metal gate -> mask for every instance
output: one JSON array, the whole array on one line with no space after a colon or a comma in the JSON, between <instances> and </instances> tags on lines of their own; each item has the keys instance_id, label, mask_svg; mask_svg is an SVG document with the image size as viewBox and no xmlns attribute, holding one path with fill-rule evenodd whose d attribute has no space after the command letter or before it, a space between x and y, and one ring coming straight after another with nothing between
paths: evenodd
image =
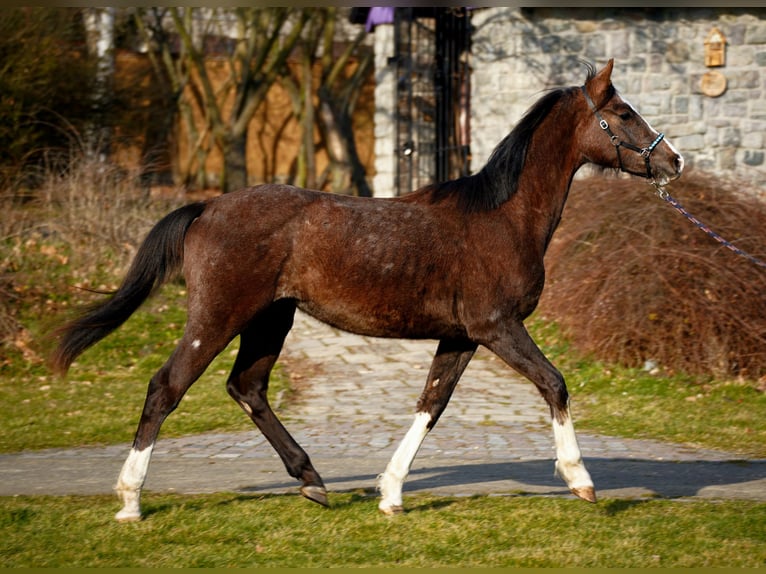
<instances>
[{"instance_id":1,"label":"metal gate","mask_svg":"<svg viewBox=\"0 0 766 574\"><path fill-rule=\"evenodd\" d=\"M398 160L397 165L397 194L401 195L425 185L470 174L470 69L469 64L471 29L470 11L463 8L396 8L394 25L395 59L397 67L397 110L396 129Z\"/></svg>"}]
</instances>

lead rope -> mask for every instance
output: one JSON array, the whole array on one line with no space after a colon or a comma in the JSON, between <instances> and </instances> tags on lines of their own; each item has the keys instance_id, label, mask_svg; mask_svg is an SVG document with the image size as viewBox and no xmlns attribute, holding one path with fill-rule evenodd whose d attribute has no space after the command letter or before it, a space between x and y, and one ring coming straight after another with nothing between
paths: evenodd
<instances>
[{"instance_id":1,"label":"lead rope","mask_svg":"<svg viewBox=\"0 0 766 574\"><path fill-rule=\"evenodd\" d=\"M753 256L737 247L704 224L692 215L675 199L664 189L659 184L654 183L659 197L671 205L678 212L709 236L721 244L735 253L749 260L758 266L766 268L766 262Z\"/></svg>"}]
</instances>

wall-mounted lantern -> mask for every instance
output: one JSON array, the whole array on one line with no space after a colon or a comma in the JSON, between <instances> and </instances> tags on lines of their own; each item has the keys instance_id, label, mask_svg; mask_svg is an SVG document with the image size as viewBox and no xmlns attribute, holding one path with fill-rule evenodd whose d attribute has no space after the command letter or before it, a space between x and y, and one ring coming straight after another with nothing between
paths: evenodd
<instances>
[{"instance_id":1,"label":"wall-mounted lantern","mask_svg":"<svg viewBox=\"0 0 766 574\"><path fill-rule=\"evenodd\" d=\"M713 27L704 42L705 52L705 66L710 67L717 67L725 65L725 55L726 37L718 28Z\"/></svg>"}]
</instances>

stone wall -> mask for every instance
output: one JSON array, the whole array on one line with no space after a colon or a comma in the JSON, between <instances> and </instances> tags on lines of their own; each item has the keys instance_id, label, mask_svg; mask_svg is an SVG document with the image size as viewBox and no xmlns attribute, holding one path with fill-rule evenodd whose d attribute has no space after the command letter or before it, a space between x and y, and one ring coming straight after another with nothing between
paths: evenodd
<instances>
[{"instance_id":1,"label":"stone wall","mask_svg":"<svg viewBox=\"0 0 766 574\"><path fill-rule=\"evenodd\" d=\"M473 15L472 148L474 171L482 166L493 149L545 89L582 83L586 71L578 60L585 59L600 67L610 58L615 58L614 85L658 131L663 131L684 156L688 165L753 185L756 194L766 197L766 8L723 9L715 8L622 9L618 8L477 8ZM725 66L715 68L705 67L704 42L714 25L727 37ZM711 69L722 73L727 79L727 90L717 98L702 94L701 77Z\"/></svg>"}]
</instances>

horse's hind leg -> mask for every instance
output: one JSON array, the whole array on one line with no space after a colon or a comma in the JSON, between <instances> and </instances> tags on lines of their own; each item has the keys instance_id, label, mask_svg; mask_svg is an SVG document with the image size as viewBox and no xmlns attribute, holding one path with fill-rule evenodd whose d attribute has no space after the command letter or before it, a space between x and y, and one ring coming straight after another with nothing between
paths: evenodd
<instances>
[{"instance_id":1,"label":"horse's hind leg","mask_svg":"<svg viewBox=\"0 0 766 574\"><path fill-rule=\"evenodd\" d=\"M513 368L533 382L550 407L556 452L555 470L566 483L572 493L588 502L596 502L596 497L593 482L583 463L570 412L568 393L563 376L548 360L530 337L522 323L511 324L508 333L500 337L495 336L487 346Z\"/></svg>"},{"instance_id":2,"label":"horse's hind leg","mask_svg":"<svg viewBox=\"0 0 766 574\"><path fill-rule=\"evenodd\" d=\"M425 437L436 423L446 407L458 381L471 359L477 347L475 343L465 340L441 340L431 366L425 387L418 402L414 422L395 452L385 471L379 478L378 485L381 492L380 511L386 514L394 514L402 512L402 488L413 461Z\"/></svg>"},{"instance_id":3,"label":"horse's hind leg","mask_svg":"<svg viewBox=\"0 0 766 574\"><path fill-rule=\"evenodd\" d=\"M279 455L290 475L302 481L301 493L307 498L327 507L328 503L325 486L306 453L288 432L271 409L267 396L269 375L280 353L284 340L292 326L295 309L294 303L290 301L278 301L260 314L255 319L241 334L240 349L227 385L227 390L231 396L252 419Z\"/></svg>"},{"instance_id":4,"label":"horse's hind leg","mask_svg":"<svg viewBox=\"0 0 766 574\"><path fill-rule=\"evenodd\" d=\"M205 345L201 345L201 339L194 336L188 326L186 333L169 359L152 378L149 384L143 410L131 450L121 470L115 489L124 506L114 517L122 522L139 520L141 518L140 495L147 473L152 451L162 423L176 407L185 393L204 371L212 360L230 341L222 339L216 341L206 340Z\"/></svg>"}]
</instances>

